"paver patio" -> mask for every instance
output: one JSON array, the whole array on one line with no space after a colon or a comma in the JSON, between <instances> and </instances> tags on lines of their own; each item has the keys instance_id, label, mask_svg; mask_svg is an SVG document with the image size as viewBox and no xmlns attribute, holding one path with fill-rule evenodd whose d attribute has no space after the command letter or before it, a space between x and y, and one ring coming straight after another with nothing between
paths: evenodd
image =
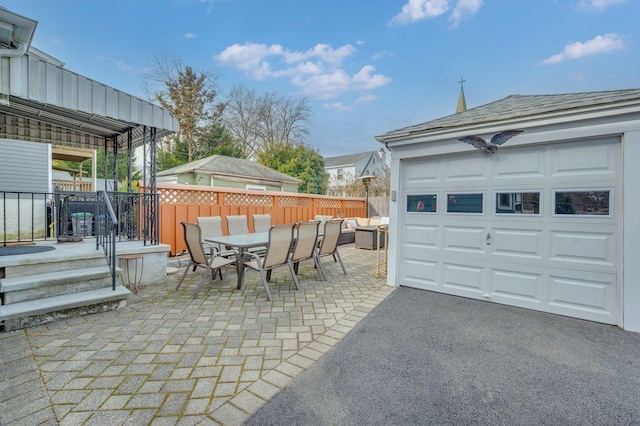
<instances>
[{"instance_id":1,"label":"paver patio","mask_svg":"<svg viewBox=\"0 0 640 426\"><path fill-rule=\"evenodd\" d=\"M352 243L340 248L348 274L344 277L338 264L325 259L328 282L319 282L311 261L300 266L300 291L296 291L286 268L274 271L270 287L274 301L268 302L258 274L249 270L242 291L235 290L235 272L227 270L224 281L206 284L197 299L191 298L203 271L190 272L179 291L173 291L184 269L167 277L166 283L148 286L137 295L131 295L124 309L55 322L32 328L0 334L0 355L4 366L0 375L0 425L58 424L62 425L187 424L240 424L334 345L394 289L385 285L386 276L376 276L376 251L357 250Z\"/></svg>"}]
</instances>

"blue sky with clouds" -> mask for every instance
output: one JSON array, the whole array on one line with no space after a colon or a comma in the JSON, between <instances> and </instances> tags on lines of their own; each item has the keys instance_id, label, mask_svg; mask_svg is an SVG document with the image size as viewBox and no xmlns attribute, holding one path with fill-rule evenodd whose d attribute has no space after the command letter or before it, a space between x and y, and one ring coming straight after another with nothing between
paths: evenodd
<instances>
[{"instance_id":1,"label":"blue sky with clouds","mask_svg":"<svg viewBox=\"0 0 640 426\"><path fill-rule=\"evenodd\" d=\"M455 113L460 88L458 81L464 77L467 106L471 108L514 94L541 94L640 88L640 0L268 0L3 0L1 6L39 22L32 45L64 62L66 68L142 98L143 75L156 52L173 52L188 66L217 73L222 92L239 83L260 93L273 91L290 97L307 97L314 113L308 143L327 157L378 149L374 135Z\"/></svg>"}]
</instances>

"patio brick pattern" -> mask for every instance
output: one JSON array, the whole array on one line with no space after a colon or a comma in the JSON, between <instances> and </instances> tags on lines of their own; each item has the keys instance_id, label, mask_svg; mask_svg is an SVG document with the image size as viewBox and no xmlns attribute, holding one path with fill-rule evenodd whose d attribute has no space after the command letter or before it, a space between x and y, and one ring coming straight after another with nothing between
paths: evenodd
<instances>
[{"instance_id":1,"label":"patio brick pattern","mask_svg":"<svg viewBox=\"0 0 640 426\"><path fill-rule=\"evenodd\" d=\"M0 334L0 356L6 363L0 375L1 410L0 424L120 425L131 424L240 424L326 352L332 349L352 328L395 289L385 285L386 276L376 277L376 252L355 249L353 244L339 248L349 275L343 275L339 265L325 259L328 282L319 282L311 261L300 264L300 291L296 291L287 269L275 270L270 285L274 300L268 303L258 273L247 271L245 286L239 291L235 289L236 273L227 269L224 280L206 284L197 299L191 298L203 271L190 272L179 291L173 291L184 269L167 277L167 283L149 286L128 298L128 305L123 309L55 322L28 329Z\"/></svg>"}]
</instances>

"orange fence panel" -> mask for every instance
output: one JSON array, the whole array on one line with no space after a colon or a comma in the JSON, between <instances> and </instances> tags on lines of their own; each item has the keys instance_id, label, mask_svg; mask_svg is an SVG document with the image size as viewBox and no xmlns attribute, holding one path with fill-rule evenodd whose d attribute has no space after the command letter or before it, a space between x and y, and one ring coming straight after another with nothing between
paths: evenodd
<instances>
[{"instance_id":1,"label":"orange fence panel","mask_svg":"<svg viewBox=\"0 0 640 426\"><path fill-rule=\"evenodd\" d=\"M351 198L309 194L288 193L190 185L162 183L157 183L156 188L159 195L160 213L160 242L171 246L170 255L174 256L186 251L180 221L195 222L197 216L223 216L223 229L226 234L226 221L224 217L228 215L248 215L250 227L252 223L250 218L251 214L271 214L273 224L292 223L311 220L318 214L340 217L363 217L366 213L366 198Z\"/></svg>"}]
</instances>

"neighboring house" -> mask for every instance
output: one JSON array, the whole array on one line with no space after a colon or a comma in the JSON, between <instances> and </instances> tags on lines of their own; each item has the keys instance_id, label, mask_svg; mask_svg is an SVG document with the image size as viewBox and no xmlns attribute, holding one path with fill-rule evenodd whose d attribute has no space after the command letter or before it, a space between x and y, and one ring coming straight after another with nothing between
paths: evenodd
<instances>
[{"instance_id":1,"label":"neighboring house","mask_svg":"<svg viewBox=\"0 0 640 426\"><path fill-rule=\"evenodd\" d=\"M637 188L640 176L640 89L614 91L530 96L515 95L455 114L376 136L393 154L391 171L390 240L387 283L392 286L402 285L621 326L625 330L640 331L640 192ZM525 131L502 144L493 155L457 140L474 134L488 140L499 132L517 129Z\"/></svg>"},{"instance_id":2,"label":"neighboring house","mask_svg":"<svg viewBox=\"0 0 640 426\"><path fill-rule=\"evenodd\" d=\"M325 170L328 174L329 180L327 195L346 196L345 187L351 185L363 176L381 176L383 172L383 168L386 164L386 154L383 148L379 150L340 156L324 158L325 164Z\"/></svg>"},{"instance_id":3,"label":"neighboring house","mask_svg":"<svg viewBox=\"0 0 640 426\"><path fill-rule=\"evenodd\" d=\"M249 160L219 155L214 155L209 157L171 168L157 173L157 182L163 182L183 184L212 186L234 188L287 192L298 192L298 185L303 181L269 168Z\"/></svg>"}]
</instances>

